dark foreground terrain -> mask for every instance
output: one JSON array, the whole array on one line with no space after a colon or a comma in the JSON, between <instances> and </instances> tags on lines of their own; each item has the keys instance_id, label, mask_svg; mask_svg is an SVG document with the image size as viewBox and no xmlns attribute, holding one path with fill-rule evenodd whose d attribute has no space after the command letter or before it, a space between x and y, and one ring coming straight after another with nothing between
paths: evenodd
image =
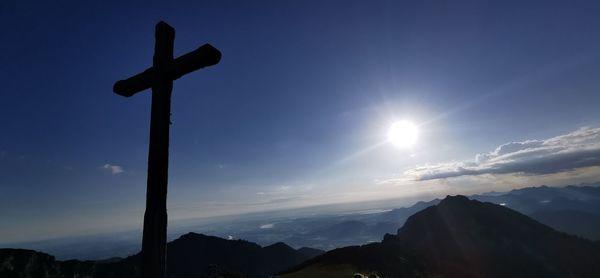
<instances>
[{"instance_id":1,"label":"dark foreground terrain","mask_svg":"<svg viewBox=\"0 0 600 278\"><path fill-rule=\"evenodd\" d=\"M168 256L167 277L266 277L307 260L323 253L323 251L307 248L294 249L283 243L278 243L264 247L242 240L230 240L193 233L189 233L169 243L167 248ZM117 259L101 261L81 261L77 260L57 261L50 255L44 253L20 249L0 249L0 278L52 278L85 277L111 278L122 277L140 277L140 269L139 264L141 260L139 254L123 259Z\"/></svg>"}]
</instances>

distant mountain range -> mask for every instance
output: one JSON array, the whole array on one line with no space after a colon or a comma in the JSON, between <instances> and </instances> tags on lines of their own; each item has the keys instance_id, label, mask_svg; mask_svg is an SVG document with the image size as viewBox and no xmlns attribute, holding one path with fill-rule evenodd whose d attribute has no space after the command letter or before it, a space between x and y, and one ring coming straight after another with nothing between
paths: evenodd
<instances>
[{"instance_id":1,"label":"distant mountain range","mask_svg":"<svg viewBox=\"0 0 600 278\"><path fill-rule=\"evenodd\" d=\"M435 199L428 201L420 201L411 206L391 209L382 212L352 213L333 215L326 215L287 219L259 220L238 225L234 224L221 228L216 228L212 233L224 237L231 235L237 238L243 238L264 245L279 241L285 242L294 247L306 246L326 250L352 245L357 245L380 241L384 234L393 233L404 224L408 217L425 208L439 203L441 199ZM469 198L505 206L529 216L538 221L558 230L593 240L600 240L600 186L581 186L550 187L544 186L523 188L501 193L493 192L469 196ZM264 228L263 223L269 223L268 228Z\"/></svg>"},{"instance_id":2,"label":"distant mountain range","mask_svg":"<svg viewBox=\"0 0 600 278\"><path fill-rule=\"evenodd\" d=\"M446 197L436 205L427 208L411 216L395 235L386 235L383 242L337 249L312 259L286 273L283 277L350 277L354 272L375 273L382 277L552 277L598 277L600 273L600 247L591 241L559 232L520 213L503 206L471 200L464 196Z\"/></svg>"},{"instance_id":3,"label":"distant mountain range","mask_svg":"<svg viewBox=\"0 0 600 278\"><path fill-rule=\"evenodd\" d=\"M555 187L541 186L539 187L530 187L511 191L504 194L484 194L471 196L472 199L500 204L518 211L529 216L538 221L558 230L590 239L595 240L600 240L600 187L594 186L577 186Z\"/></svg>"},{"instance_id":4,"label":"distant mountain range","mask_svg":"<svg viewBox=\"0 0 600 278\"><path fill-rule=\"evenodd\" d=\"M243 240L230 240L193 233L189 233L167 244L167 267L168 277L265 277L291 267L325 252L309 248L294 249L284 243L277 243L265 247ZM140 277L140 264L141 258L139 254L122 259L115 259L100 261L81 261L77 260L57 261L50 255L44 253L20 249L0 249L0 278L56 278L79 277L111 278L122 277Z\"/></svg>"},{"instance_id":5,"label":"distant mountain range","mask_svg":"<svg viewBox=\"0 0 600 278\"><path fill-rule=\"evenodd\" d=\"M384 234L393 233L402 226L408 217L429 206L439 203L439 198L428 201L419 201L407 207L398 206L411 200L388 200L341 207L335 212L331 211L324 213L322 209L314 208L308 213L301 214L297 210L232 217L204 224L169 225L170 240L178 238L181 234L191 231L226 238L244 239L265 246L278 242L283 242L295 248L308 247L324 250L330 250L341 247L380 241ZM531 187L504 192L492 192L469 196L469 198L503 205L527 215L540 222L561 231L593 240L600 240L600 184L576 186L554 187ZM0 247L25 248L52 254L61 260L74 259L99 260L116 256L124 257L135 253L140 247L141 230L96 236L63 238L65 239L5 244Z\"/></svg>"},{"instance_id":6,"label":"distant mountain range","mask_svg":"<svg viewBox=\"0 0 600 278\"><path fill-rule=\"evenodd\" d=\"M600 252L600 186L578 186L552 187L542 186L514 190L502 193L493 192L465 197L451 197L416 203L410 207L372 211L293 218L259 219L227 222L227 229L218 226L214 233L223 237L244 238L244 240L227 240L219 237L188 233L168 243L168 267L170 277L262 277L288 270L283 277L347 277L356 271L373 272L395 277L600 277ZM0 249L0 277L139 277L139 254L127 257L93 261L59 260L48 254L22 249ZM325 254L320 248L331 251ZM313 248L297 248L306 245Z\"/></svg>"}]
</instances>

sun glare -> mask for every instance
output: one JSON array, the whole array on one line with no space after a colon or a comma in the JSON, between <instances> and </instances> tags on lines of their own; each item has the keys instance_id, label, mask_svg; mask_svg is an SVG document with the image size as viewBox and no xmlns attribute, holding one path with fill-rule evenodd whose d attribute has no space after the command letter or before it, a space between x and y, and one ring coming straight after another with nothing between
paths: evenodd
<instances>
[{"instance_id":1,"label":"sun glare","mask_svg":"<svg viewBox=\"0 0 600 278\"><path fill-rule=\"evenodd\" d=\"M407 148L413 146L416 142L418 138L418 130L417 126L410 122L405 120L401 121L395 122L390 126L388 133L388 141L396 147L401 148Z\"/></svg>"}]
</instances>

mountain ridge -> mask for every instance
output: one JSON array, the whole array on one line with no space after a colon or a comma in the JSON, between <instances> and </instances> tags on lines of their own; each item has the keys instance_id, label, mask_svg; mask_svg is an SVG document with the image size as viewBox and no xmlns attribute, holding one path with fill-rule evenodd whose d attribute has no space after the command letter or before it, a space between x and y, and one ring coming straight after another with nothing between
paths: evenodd
<instances>
[{"instance_id":1,"label":"mountain ridge","mask_svg":"<svg viewBox=\"0 0 600 278\"><path fill-rule=\"evenodd\" d=\"M243 240L229 240L217 237L195 233L187 233L167 244L167 272L170 277L208 277L212 275L220 275L224 277L265 277L297 264L322 253L324 251L308 248L297 250L284 243L277 243L263 247L255 243ZM76 260L58 261L51 255L31 250L21 249L0 249L0 277L39 278L88 277L106 278L121 277L140 277L140 270L139 265L141 261L140 253L119 260L97 261L82 261Z\"/></svg>"},{"instance_id":2,"label":"mountain ridge","mask_svg":"<svg viewBox=\"0 0 600 278\"><path fill-rule=\"evenodd\" d=\"M314 258L284 273L283 277L301 277L297 274L308 274L318 268L325 266L354 265L354 271L377 272L382 276L399 277L596 277L600 270L600 249L598 245L589 240L559 232L520 213L500 205L472 200L464 196L448 196L438 204L422 210L409 217L406 222L395 235L387 234L381 242L337 249ZM358 258L377 258L376 261Z\"/></svg>"}]
</instances>

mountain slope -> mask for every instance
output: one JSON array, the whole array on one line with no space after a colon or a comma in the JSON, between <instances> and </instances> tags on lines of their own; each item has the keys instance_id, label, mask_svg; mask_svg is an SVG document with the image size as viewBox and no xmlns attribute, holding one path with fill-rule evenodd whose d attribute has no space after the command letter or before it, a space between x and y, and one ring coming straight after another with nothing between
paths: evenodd
<instances>
[{"instance_id":1,"label":"mountain slope","mask_svg":"<svg viewBox=\"0 0 600 278\"><path fill-rule=\"evenodd\" d=\"M189 233L169 243L167 249L168 254L167 267L167 272L175 277L199 277L208 265L217 265L221 268L237 273L243 273L251 277L264 277L300 263L310 258L310 254L296 250L283 243L277 243L263 248L257 244L241 240L230 240L193 233Z\"/></svg>"},{"instance_id":2,"label":"mountain slope","mask_svg":"<svg viewBox=\"0 0 600 278\"><path fill-rule=\"evenodd\" d=\"M7 278L51 277L58 277L59 270L55 261L54 257L44 253L21 249L0 249L0 277Z\"/></svg>"},{"instance_id":3,"label":"mountain slope","mask_svg":"<svg viewBox=\"0 0 600 278\"><path fill-rule=\"evenodd\" d=\"M265 277L300 263L324 252L309 248L296 250L283 243L278 243L265 247L244 240L230 240L193 233L189 233L167 244L167 277L213 277L209 275L217 274L221 277ZM0 249L0 277L5 278L33 278L94 277L99 278L140 277L140 254L116 261L80 261L76 260L62 261L55 261L54 257L47 254L29 250L15 249Z\"/></svg>"},{"instance_id":4,"label":"mountain slope","mask_svg":"<svg viewBox=\"0 0 600 278\"><path fill-rule=\"evenodd\" d=\"M437 206L430 207L409 218L406 223L398 232L397 236L387 236L383 243L400 243L415 250L437 269L444 273L462 272L465 277L514 277L517 272L519 276L558 277L593 277L600 273L600 250L589 241L558 232L524 215L501 206L470 200L462 196L448 197Z\"/></svg>"},{"instance_id":5,"label":"mountain slope","mask_svg":"<svg viewBox=\"0 0 600 278\"><path fill-rule=\"evenodd\" d=\"M425 209L410 217L396 235L386 235L382 243L337 249L315 258L295 269L290 273L297 273L310 268L329 266L352 265L354 271L377 272L382 275L394 277L569 277L597 277L600 272L600 248L590 241L558 232L522 214L502 206L470 200L462 196L447 197L437 205Z\"/></svg>"},{"instance_id":6,"label":"mountain slope","mask_svg":"<svg viewBox=\"0 0 600 278\"><path fill-rule=\"evenodd\" d=\"M553 187L543 186L518 189L502 194L496 195L474 195L472 198L482 201L486 201L504 205L527 215L538 221L555 229L561 231L593 240L600 240L600 187L596 186L577 186Z\"/></svg>"},{"instance_id":7,"label":"mountain slope","mask_svg":"<svg viewBox=\"0 0 600 278\"><path fill-rule=\"evenodd\" d=\"M577 235L588 239L595 240L600 239L600 214L585 211L573 210L543 210L532 213L530 216L534 219L557 230L565 232L573 235Z\"/></svg>"},{"instance_id":8,"label":"mountain slope","mask_svg":"<svg viewBox=\"0 0 600 278\"><path fill-rule=\"evenodd\" d=\"M470 198L486 202L490 202L498 204L503 204L508 207L528 215L541 211L551 211L562 210L581 211L595 213L600 213L600 186L575 186L572 185L563 187L550 187L546 186L530 187L512 190L506 193L500 194L485 194L473 195Z\"/></svg>"}]
</instances>

